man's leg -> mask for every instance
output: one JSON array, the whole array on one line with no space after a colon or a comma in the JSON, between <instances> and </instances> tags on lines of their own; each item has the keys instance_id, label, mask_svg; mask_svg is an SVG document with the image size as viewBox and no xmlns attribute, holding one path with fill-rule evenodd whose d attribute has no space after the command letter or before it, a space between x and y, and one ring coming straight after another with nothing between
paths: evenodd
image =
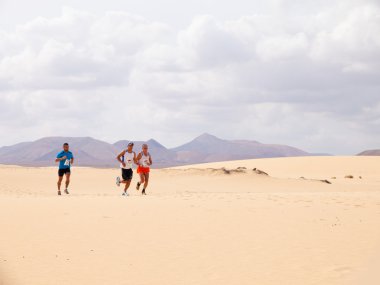
<instances>
[{"instance_id":1,"label":"man's leg","mask_svg":"<svg viewBox=\"0 0 380 285\"><path fill-rule=\"evenodd\" d=\"M58 190L58 195L62 194L61 193L60 190L62 181L63 179L63 174L62 176L58 176L58 180L57 184Z\"/></svg>"},{"instance_id":2,"label":"man's leg","mask_svg":"<svg viewBox=\"0 0 380 285\"><path fill-rule=\"evenodd\" d=\"M146 189L148 185L149 179L149 173L145 173L145 178L144 189Z\"/></svg>"},{"instance_id":3,"label":"man's leg","mask_svg":"<svg viewBox=\"0 0 380 285\"><path fill-rule=\"evenodd\" d=\"M131 181L132 180L127 180L122 183L125 183L124 192L126 193L130 185Z\"/></svg>"},{"instance_id":4,"label":"man's leg","mask_svg":"<svg viewBox=\"0 0 380 285\"><path fill-rule=\"evenodd\" d=\"M145 191L148 185L149 179L149 173L145 173L143 174L144 176L144 182L145 180L142 192L142 194L146 194Z\"/></svg>"},{"instance_id":5,"label":"man's leg","mask_svg":"<svg viewBox=\"0 0 380 285\"><path fill-rule=\"evenodd\" d=\"M137 182L136 190L139 190L140 185L143 184L144 184L145 180L145 178L144 173L140 172L139 174L140 178L140 180L141 181Z\"/></svg>"},{"instance_id":6,"label":"man's leg","mask_svg":"<svg viewBox=\"0 0 380 285\"><path fill-rule=\"evenodd\" d=\"M129 196L129 193L128 195L127 191L130 185L131 181L129 178L128 180L124 180L120 182L124 184L125 184L124 189L124 191L122 195L125 196Z\"/></svg>"},{"instance_id":7,"label":"man's leg","mask_svg":"<svg viewBox=\"0 0 380 285\"><path fill-rule=\"evenodd\" d=\"M132 169L122 169L122 176L123 180L120 182L126 185L124 187L124 191L123 195L129 196L129 193L128 195L127 191L130 185L132 179L133 173Z\"/></svg>"},{"instance_id":8,"label":"man's leg","mask_svg":"<svg viewBox=\"0 0 380 285\"><path fill-rule=\"evenodd\" d=\"M65 185L66 186L65 189L65 193L68 194L69 194L68 190L67 190L70 183L70 177L71 173L69 172L65 174L66 178Z\"/></svg>"}]
</instances>

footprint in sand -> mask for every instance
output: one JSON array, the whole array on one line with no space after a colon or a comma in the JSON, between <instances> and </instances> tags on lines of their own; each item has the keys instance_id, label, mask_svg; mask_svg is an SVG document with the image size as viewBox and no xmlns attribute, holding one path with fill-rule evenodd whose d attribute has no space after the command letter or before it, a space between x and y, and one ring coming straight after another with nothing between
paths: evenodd
<instances>
[{"instance_id":1,"label":"footprint in sand","mask_svg":"<svg viewBox=\"0 0 380 285\"><path fill-rule=\"evenodd\" d=\"M353 269L351 267L345 266L341 266L343 267L338 267L333 270L341 275L345 275L351 273Z\"/></svg>"}]
</instances>

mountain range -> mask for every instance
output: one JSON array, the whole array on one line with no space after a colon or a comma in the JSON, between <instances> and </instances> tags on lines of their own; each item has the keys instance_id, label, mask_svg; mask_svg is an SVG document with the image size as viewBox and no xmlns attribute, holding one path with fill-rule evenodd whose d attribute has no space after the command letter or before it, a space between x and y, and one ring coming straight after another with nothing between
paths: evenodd
<instances>
[{"instance_id":1,"label":"mountain range","mask_svg":"<svg viewBox=\"0 0 380 285\"><path fill-rule=\"evenodd\" d=\"M167 148L155 140L151 139L145 142L141 141L135 141L134 151L139 152L143 143L147 143L154 162L154 166L158 168L190 164L222 161L243 159L298 156L305 156L314 155L290 146L273 144L264 144L256 141L246 140L227 140L221 139L209 134L205 133L185 144L174 148ZM0 164L9 164L29 166L55 166L54 160L58 152L61 151L63 142L68 142L75 158L75 165L83 166L106 167L117 167L118 164L115 158L118 153L126 147L129 141L125 140L118 141L112 144L89 137L45 137L32 142L24 142L9 146L0 147Z\"/></svg>"},{"instance_id":2,"label":"mountain range","mask_svg":"<svg viewBox=\"0 0 380 285\"><path fill-rule=\"evenodd\" d=\"M376 149L372 150L367 150L362 152L356 155L361 156L380 156L380 149Z\"/></svg>"}]
</instances>

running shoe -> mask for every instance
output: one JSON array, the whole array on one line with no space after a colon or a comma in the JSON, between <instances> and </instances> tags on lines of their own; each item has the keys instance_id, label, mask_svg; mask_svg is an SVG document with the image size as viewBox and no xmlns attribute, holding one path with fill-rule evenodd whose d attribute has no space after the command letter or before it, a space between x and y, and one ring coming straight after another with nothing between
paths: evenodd
<instances>
[{"instance_id":1,"label":"running shoe","mask_svg":"<svg viewBox=\"0 0 380 285\"><path fill-rule=\"evenodd\" d=\"M136 190L139 190L141 183L139 182L137 182Z\"/></svg>"},{"instance_id":2,"label":"running shoe","mask_svg":"<svg viewBox=\"0 0 380 285\"><path fill-rule=\"evenodd\" d=\"M120 186L120 177L117 177L116 180L116 185L119 186Z\"/></svg>"},{"instance_id":3,"label":"running shoe","mask_svg":"<svg viewBox=\"0 0 380 285\"><path fill-rule=\"evenodd\" d=\"M61 195L61 191L58 191L58 195Z\"/></svg>"},{"instance_id":4,"label":"running shoe","mask_svg":"<svg viewBox=\"0 0 380 285\"><path fill-rule=\"evenodd\" d=\"M146 195L145 189L142 190L142 195Z\"/></svg>"},{"instance_id":5,"label":"running shoe","mask_svg":"<svg viewBox=\"0 0 380 285\"><path fill-rule=\"evenodd\" d=\"M125 196L129 196L129 193L127 192L123 192L123 194L121 195Z\"/></svg>"},{"instance_id":6,"label":"running shoe","mask_svg":"<svg viewBox=\"0 0 380 285\"><path fill-rule=\"evenodd\" d=\"M65 189L64 192L65 194L69 194L68 189Z\"/></svg>"}]
</instances>

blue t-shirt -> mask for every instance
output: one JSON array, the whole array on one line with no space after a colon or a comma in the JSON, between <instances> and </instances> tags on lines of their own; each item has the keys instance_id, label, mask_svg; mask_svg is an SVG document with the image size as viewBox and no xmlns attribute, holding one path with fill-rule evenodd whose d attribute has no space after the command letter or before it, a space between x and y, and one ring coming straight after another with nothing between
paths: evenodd
<instances>
[{"instance_id":1,"label":"blue t-shirt","mask_svg":"<svg viewBox=\"0 0 380 285\"><path fill-rule=\"evenodd\" d=\"M74 159L72 152L68 151L69 152L61 151L62 152L58 153L56 158L63 158L61 157L66 156L66 160L61 160L59 163L59 169L66 169L70 168L71 164L70 162L73 157Z\"/></svg>"}]
</instances>

